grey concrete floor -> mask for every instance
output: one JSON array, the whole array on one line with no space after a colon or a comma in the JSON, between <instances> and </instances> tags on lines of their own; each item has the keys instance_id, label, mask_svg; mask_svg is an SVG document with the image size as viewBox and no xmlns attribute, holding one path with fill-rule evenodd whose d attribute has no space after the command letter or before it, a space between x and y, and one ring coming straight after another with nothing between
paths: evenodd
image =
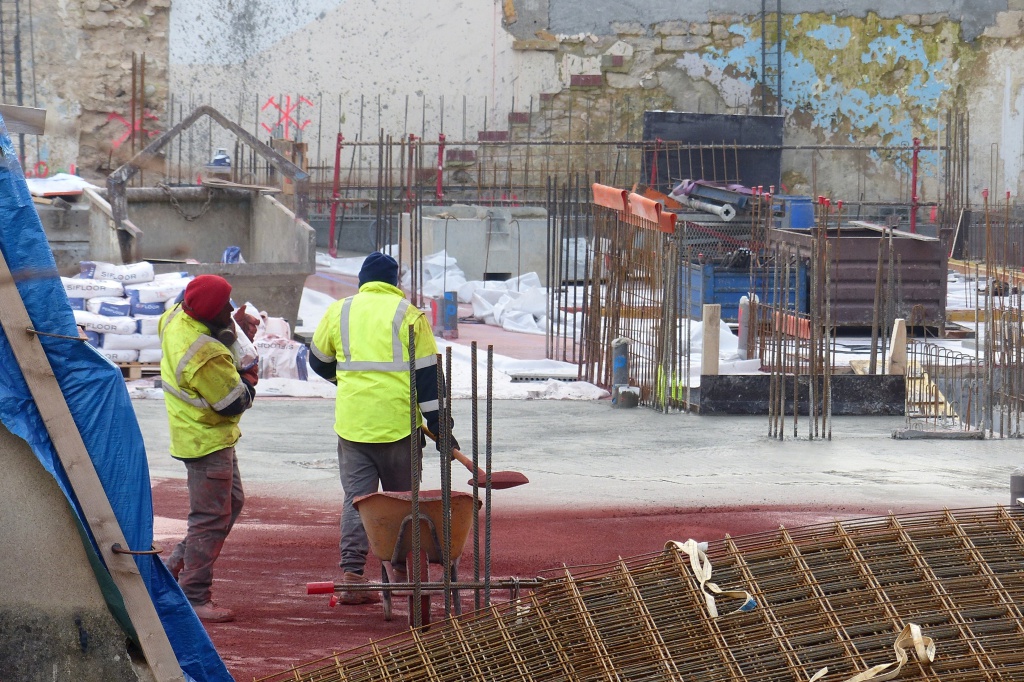
<instances>
[{"instance_id":1,"label":"grey concrete floor","mask_svg":"<svg viewBox=\"0 0 1024 682\"><path fill-rule=\"evenodd\" d=\"M867 417L835 418L832 442L806 439L806 418L800 420L801 439L769 440L767 418L660 414L648 409L615 410L608 401L505 401L492 403L493 470L520 470L531 479L529 485L493 493L501 507L680 507L751 505L861 505L894 509L984 506L1009 502L1009 475L1024 462L1020 440L962 441L895 441L891 431L904 425L903 418ZM333 400L260 398L243 419L238 454L244 482L250 494L266 494L320 501L338 500L340 494L333 423ZM184 478L184 466L167 455L168 431L163 400L134 400L134 407L145 438L152 478ZM471 400L454 401L455 433L467 453L471 452ZM431 444L424 465L424 488L438 487L439 461ZM454 463L455 490L467 490L467 475ZM484 443L486 428L485 404L479 403L479 442Z\"/></svg>"}]
</instances>

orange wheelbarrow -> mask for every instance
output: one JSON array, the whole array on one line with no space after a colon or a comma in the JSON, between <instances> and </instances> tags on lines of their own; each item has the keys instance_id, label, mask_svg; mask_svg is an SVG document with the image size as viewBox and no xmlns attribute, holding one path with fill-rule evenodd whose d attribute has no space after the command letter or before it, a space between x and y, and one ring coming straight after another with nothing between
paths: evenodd
<instances>
[{"instance_id":1,"label":"orange wheelbarrow","mask_svg":"<svg viewBox=\"0 0 1024 682\"><path fill-rule=\"evenodd\" d=\"M395 584L395 588L381 590L385 620L391 621L393 590L412 591L414 583L397 579L395 566L406 566L405 575L422 585L429 582L429 563L441 565L451 583L457 582L457 565L481 502L468 493L452 491L451 502L449 566L444 566L443 537L443 506L441 490L419 491L420 539L420 573L417 580L414 574L412 501L410 492L378 492L356 498L353 503L359 513L368 538L371 552L382 562L382 583ZM420 608L424 626L430 622L430 593L421 591ZM461 613L461 603L458 590L452 590L452 601L456 615ZM414 606L414 594L409 594L409 618L412 625Z\"/></svg>"}]
</instances>

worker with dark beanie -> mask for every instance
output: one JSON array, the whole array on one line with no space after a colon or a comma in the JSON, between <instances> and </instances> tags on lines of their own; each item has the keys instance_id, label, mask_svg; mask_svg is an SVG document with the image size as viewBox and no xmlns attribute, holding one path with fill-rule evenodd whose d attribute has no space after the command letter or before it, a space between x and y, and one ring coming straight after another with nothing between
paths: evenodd
<instances>
[{"instance_id":1,"label":"worker with dark beanie","mask_svg":"<svg viewBox=\"0 0 1024 682\"><path fill-rule=\"evenodd\" d=\"M322 377L337 384L335 421L341 482L344 493L340 543L342 583L368 583L363 575L368 549L368 538L352 500L379 491L407 491L411 489L411 445L421 443L420 432L412 433L410 421L410 391L409 326L414 329L418 422L425 423L432 433L439 433L439 408L444 392L438 382L437 347L430 325L422 311L411 305L398 286L400 268L393 257L376 251L365 258L359 273L359 293L331 304L316 329L310 349L310 366ZM345 604L360 604L379 601L378 593L350 590L341 592L340 601ZM405 566L394 566L393 581L407 582Z\"/></svg>"},{"instance_id":2,"label":"worker with dark beanie","mask_svg":"<svg viewBox=\"0 0 1024 682\"><path fill-rule=\"evenodd\" d=\"M186 538L176 546L166 563L201 620L213 622L234 620L230 609L217 607L212 600L213 566L243 506L244 497L234 445L241 435L238 425L242 413L253 404L256 373L239 373L228 345L234 338L230 285L224 278L214 275L199 275L186 286L183 299L160 317L158 328L162 346L161 377L170 429L170 454L185 464L190 505Z\"/></svg>"}]
</instances>

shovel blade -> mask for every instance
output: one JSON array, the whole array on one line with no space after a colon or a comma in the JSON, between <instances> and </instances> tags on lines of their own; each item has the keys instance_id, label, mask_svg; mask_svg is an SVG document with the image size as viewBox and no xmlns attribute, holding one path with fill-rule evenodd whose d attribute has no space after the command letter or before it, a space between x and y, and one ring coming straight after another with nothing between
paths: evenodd
<instances>
[{"instance_id":1,"label":"shovel blade","mask_svg":"<svg viewBox=\"0 0 1024 682\"><path fill-rule=\"evenodd\" d=\"M491 488L495 490L513 488L529 483L529 479L524 474L514 471L500 471L491 473ZM481 475L475 482L481 488L485 487L486 479ZM469 479L468 485L472 486L474 483L474 479Z\"/></svg>"}]
</instances>

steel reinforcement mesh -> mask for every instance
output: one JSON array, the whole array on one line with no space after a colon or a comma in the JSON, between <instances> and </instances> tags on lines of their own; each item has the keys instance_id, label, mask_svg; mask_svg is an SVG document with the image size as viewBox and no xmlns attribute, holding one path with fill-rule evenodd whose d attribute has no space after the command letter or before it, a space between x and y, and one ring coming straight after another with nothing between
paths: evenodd
<instances>
[{"instance_id":1,"label":"steel reinforcement mesh","mask_svg":"<svg viewBox=\"0 0 1024 682\"><path fill-rule=\"evenodd\" d=\"M578 570L562 569L528 597L431 626L427 632L412 631L288 670L265 680L306 682L420 680L679 680L836 681L872 679L862 673L877 665L892 664L873 679L966 681L1024 680L1024 622L1018 602L1024 600L1024 510L998 507L889 516L774 531L712 542L695 564L688 553L697 543L669 543L662 552ZM934 642L934 661L903 641L913 625ZM899 642L911 651L899 668L894 645ZM718 594L711 583L736 592ZM757 606L743 597L748 592Z\"/></svg>"}]
</instances>

